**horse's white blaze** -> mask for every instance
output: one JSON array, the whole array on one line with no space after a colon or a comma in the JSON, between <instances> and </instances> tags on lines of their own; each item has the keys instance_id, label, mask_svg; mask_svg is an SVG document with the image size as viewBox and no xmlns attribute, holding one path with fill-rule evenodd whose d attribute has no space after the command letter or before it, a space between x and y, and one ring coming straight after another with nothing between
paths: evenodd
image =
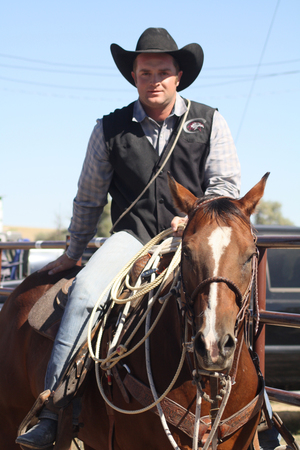
<instances>
[{"instance_id":1,"label":"horse's white blaze","mask_svg":"<svg viewBox=\"0 0 300 450\"><path fill-rule=\"evenodd\" d=\"M210 352L213 363L217 360L219 351L217 343L218 341L218 335L215 328L216 320L217 297L218 293L218 283L213 283L210 285L209 298L209 305L204 314L206 319L205 321L206 325L203 334L207 350ZM232 229L229 227L217 227L211 234L208 239L209 245L211 247L214 263L213 276L218 276L219 265L221 257L230 242Z\"/></svg>"}]
</instances>

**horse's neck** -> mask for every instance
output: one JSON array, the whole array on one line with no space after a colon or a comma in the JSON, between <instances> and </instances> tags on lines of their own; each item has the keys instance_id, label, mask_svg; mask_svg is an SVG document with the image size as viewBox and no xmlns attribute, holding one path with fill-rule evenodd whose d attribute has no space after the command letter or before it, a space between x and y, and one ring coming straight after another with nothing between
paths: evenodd
<instances>
[{"instance_id":1,"label":"horse's neck","mask_svg":"<svg viewBox=\"0 0 300 450\"><path fill-rule=\"evenodd\" d=\"M168 332L169 339L167 340L174 345L174 340L181 345L181 341L183 336L183 322L182 318L177 302L176 298L173 296L169 298L166 308L158 326L164 329ZM157 304L155 310L156 308L156 315L161 307L162 306Z\"/></svg>"}]
</instances>

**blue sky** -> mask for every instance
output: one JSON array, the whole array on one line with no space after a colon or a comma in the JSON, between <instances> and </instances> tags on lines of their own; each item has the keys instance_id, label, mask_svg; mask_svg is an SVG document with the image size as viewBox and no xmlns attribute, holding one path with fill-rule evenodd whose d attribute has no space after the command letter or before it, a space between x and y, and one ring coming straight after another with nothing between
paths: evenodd
<instances>
[{"instance_id":1,"label":"blue sky","mask_svg":"<svg viewBox=\"0 0 300 450\"><path fill-rule=\"evenodd\" d=\"M220 0L185 2L174 0L144 2L117 0L113 2L66 0L21 1L13 0L2 5L0 11L0 141L1 163L0 194L3 198L4 225L43 227L55 227L59 218L67 227L72 213L72 204L88 140L97 118L136 99L136 90L119 73L113 62L110 52L110 44L114 42L129 50L133 50L140 35L148 27L165 27L180 47L196 41L203 47L205 57L203 70L193 85L181 93L187 98L217 107L228 123L237 146L242 168L242 196L267 172L271 171L264 199L281 202L283 215L300 227L300 174L299 169L300 157L299 140L296 135L299 129L300 69L300 4L299 0Z\"/></svg>"}]
</instances>

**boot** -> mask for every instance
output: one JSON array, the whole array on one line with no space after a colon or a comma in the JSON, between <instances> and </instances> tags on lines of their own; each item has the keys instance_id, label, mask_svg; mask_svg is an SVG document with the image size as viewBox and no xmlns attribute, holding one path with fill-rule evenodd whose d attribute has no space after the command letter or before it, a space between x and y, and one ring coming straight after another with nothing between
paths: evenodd
<instances>
[{"instance_id":1,"label":"boot","mask_svg":"<svg viewBox=\"0 0 300 450\"><path fill-rule=\"evenodd\" d=\"M24 447L33 449L38 450L45 450L52 449L54 443L56 438L57 428L57 420L46 418L41 418L39 422L28 431L17 438L15 442L20 445Z\"/></svg>"}]
</instances>

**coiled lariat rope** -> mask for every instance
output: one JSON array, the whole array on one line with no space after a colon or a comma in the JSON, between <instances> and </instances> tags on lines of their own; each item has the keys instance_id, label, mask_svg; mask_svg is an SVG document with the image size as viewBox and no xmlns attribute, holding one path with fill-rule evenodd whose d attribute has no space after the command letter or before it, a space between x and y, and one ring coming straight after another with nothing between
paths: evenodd
<instances>
[{"instance_id":1,"label":"coiled lariat rope","mask_svg":"<svg viewBox=\"0 0 300 450\"><path fill-rule=\"evenodd\" d=\"M149 336L145 342L145 356L147 375L149 384L154 400L158 400L158 396L152 374L150 352L150 341ZM170 430L164 413L162 408L160 404L156 405L163 429L170 443L174 450L180 450ZM145 326L145 333L147 334L150 327L151 315L151 309L146 317ZM148 305L152 302L153 298L154 290L149 293ZM159 260L159 256L154 263L154 267L157 267ZM153 272L150 279L154 279L155 275Z\"/></svg>"},{"instance_id":2,"label":"coiled lariat rope","mask_svg":"<svg viewBox=\"0 0 300 450\"><path fill-rule=\"evenodd\" d=\"M163 400L173 387L179 375L185 360L186 350L185 344L183 344L182 353L177 370L171 382L163 394L150 405L144 408L132 411L119 408L110 401L105 394L102 384L100 373L100 368L106 371L110 371L115 364L135 351L138 347L144 343L154 329L165 309L169 299L172 294L170 293L162 298L162 306L155 320L142 339L131 349L127 350L128 346L141 325L145 320L166 284L170 279L171 274L175 273L170 291L177 284L178 280L179 270L176 270L179 266L181 254L181 239L170 237L173 233L171 228L162 232L154 238L147 244L132 258L107 287L96 303L91 315L88 328L88 344L90 355L95 362L95 366L96 378L99 390L106 403L116 411L127 414L137 414L145 412L157 405ZM141 280L140 276L135 287L129 284L129 273L134 263L141 257L151 253L153 253L144 270L148 270L157 260L158 255L176 250L175 253L168 267L157 277L145 285L140 286ZM138 323L124 344L116 347L116 343L124 325L132 300L140 299L146 294L154 290L159 285L160 285L155 295L150 299L147 309ZM122 316L119 324L117 328L115 338L111 344L106 358L99 358L103 334L107 320L115 304L124 305ZM94 352L92 346L92 330L96 315L101 304L109 291L112 300L107 312L103 316L96 343ZM124 299L118 297L124 287L130 289L131 293L129 297ZM184 342L187 342L187 320L185 326L185 335Z\"/></svg>"},{"instance_id":3,"label":"coiled lariat rope","mask_svg":"<svg viewBox=\"0 0 300 450\"><path fill-rule=\"evenodd\" d=\"M188 319L185 313L184 318L184 333L181 357L175 374L169 385L159 398L154 383L151 370L149 337L162 315L174 290L178 293L179 279L179 267L181 256L181 238L170 237L173 233L171 228L156 236L133 257L111 282L100 296L94 307L89 321L87 338L90 355L95 362L95 371L98 388L105 402L114 410L120 413L131 415L143 413L157 407L163 428L174 450L180 450L170 431L164 414L160 404L172 389L183 367L187 351L191 351L188 339ZM110 374L112 368L122 359L131 354L144 343L145 343L146 368L149 384L154 400L149 406L136 410L130 410L119 408L108 399L104 391L100 373L100 368ZM129 312L132 301L142 299L147 293L149 295L147 308L136 326L124 344L118 345L119 339ZM120 314L118 323L113 340L110 344L106 358L100 358L101 341L108 318L116 304L123 305L123 310ZM146 265L143 272L150 271L152 276L149 282L142 285L142 276L140 275L135 286L131 286L129 281L131 268L138 259L150 253L152 255ZM231 391L231 378L226 376L224 394L224 398L215 419L203 450L208 450L219 424ZM199 428L201 420L201 403L202 397L205 399L198 376L193 376L197 389L197 393L193 442L193 450L198 450ZM105 314L102 316L94 351L92 347L92 332L95 316L101 309L100 305L104 303L110 290L110 304ZM175 252L170 264L161 274L156 277L156 271L161 254ZM145 335L134 347L128 350L128 346L144 321L145 323ZM151 310L157 299L162 303L161 309L150 327ZM171 278L171 274L173 274L171 286L167 295L160 297L162 291ZM125 288L130 290L130 295L126 298L119 298ZM223 378L223 373L214 375ZM154 295L154 289L159 287Z\"/></svg>"},{"instance_id":4,"label":"coiled lariat rope","mask_svg":"<svg viewBox=\"0 0 300 450\"><path fill-rule=\"evenodd\" d=\"M99 315L99 306L104 303L109 291L113 290L113 297L110 305L106 313L103 318L98 336L98 340L101 340L104 329L109 315L116 303L125 304L123 303L131 302L135 297L131 296L125 299L121 299L115 294L116 290L116 286L121 286L123 280L129 273L133 265L139 258L148 254L153 247L171 235L172 231L171 228L162 232L151 240L133 257L113 279L99 297L95 305L91 314L88 326L87 339L89 351L90 355L95 362L104 362L104 360L97 357L96 356L92 347L92 331L95 321L95 317L98 312ZM145 287L145 291L139 293L138 297L144 295L157 285L155 279L155 285L149 282ZM180 260L176 254L178 265Z\"/></svg>"}]
</instances>

